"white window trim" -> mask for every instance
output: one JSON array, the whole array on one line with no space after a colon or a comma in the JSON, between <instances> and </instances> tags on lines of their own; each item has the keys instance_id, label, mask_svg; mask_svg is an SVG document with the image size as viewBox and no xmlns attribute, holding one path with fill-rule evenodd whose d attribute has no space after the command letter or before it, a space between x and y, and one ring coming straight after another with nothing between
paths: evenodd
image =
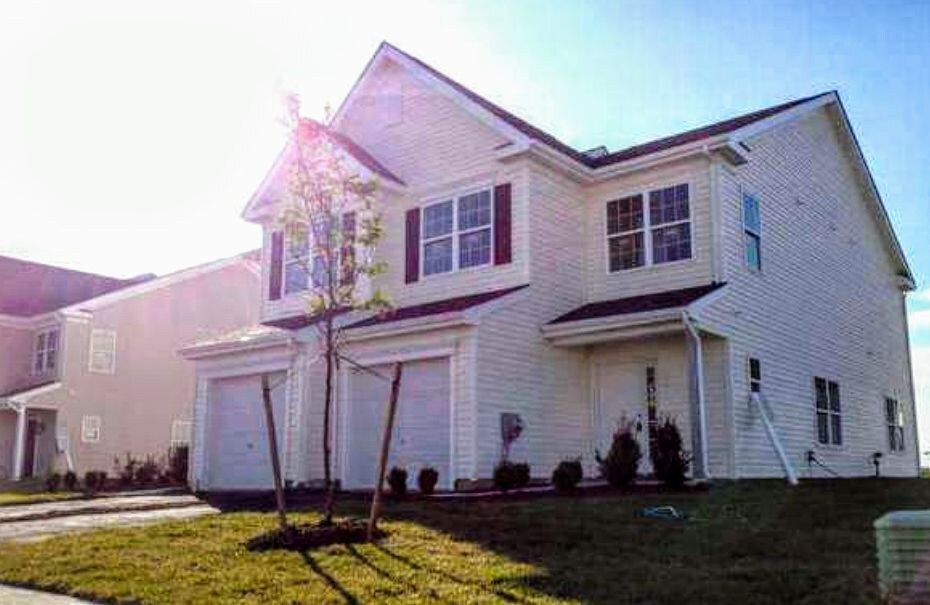
<instances>
[{"instance_id":1,"label":"white window trim","mask_svg":"<svg viewBox=\"0 0 930 605\"><path fill-rule=\"evenodd\" d=\"M99 443L102 430L102 422L100 416L90 415L86 415L82 417L81 428L81 441L84 443ZM92 437L88 436L89 430L94 431ZM96 424L96 427L92 427L91 424Z\"/></svg>"},{"instance_id":2,"label":"white window trim","mask_svg":"<svg viewBox=\"0 0 930 605\"><path fill-rule=\"evenodd\" d=\"M742 253L743 265L753 273L762 273L762 243L761 220L761 210L762 208L760 199L756 194L743 190L741 186L739 200ZM755 231L749 228L746 223L744 201L745 197L749 197L756 201L759 213L759 230ZM757 238L759 243L758 249L759 259L759 267L750 265L746 253L746 242L747 232Z\"/></svg>"},{"instance_id":3,"label":"white window trim","mask_svg":"<svg viewBox=\"0 0 930 605\"><path fill-rule=\"evenodd\" d=\"M885 395L882 399L882 410L883 424L885 428L886 436L886 441L888 441L888 450L891 454L900 455L906 453L905 432L906 434L905 425L904 412L899 398L895 396ZM901 444L897 449L893 449L888 438L888 429L894 427L901 430ZM900 424L893 424L888 422L887 413L887 400L894 400L896 408L895 411L897 412L896 416L900 419Z\"/></svg>"},{"instance_id":4,"label":"white window trim","mask_svg":"<svg viewBox=\"0 0 930 605\"><path fill-rule=\"evenodd\" d=\"M840 412L834 412L829 406L829 386L831 382L837 384L838 391L840 391L840 382L823 375L815 375L811 382L811 386L813 393L813 417L814 441L819 448L838 450L845 450L847 442L844 419L843 417L845 408L841 394L840 398ZM826 382L827 388L827 408L826 410L828 422L828 443L820 442L818 430L818 413L820 410L817 406L816 378L821 378ZM838 416L840 419L841 444L834 443L832 422L830 421L833 416Z\"/></svg>"},{"instance_id":5,"label":"white window trim","mask_svg":"<svg viewBox=\"0 0 930 605\"><path fill-rule=\"evenodd\" d=\"M92 329L90 335L88 347L88 372L98 374L113 375L116 373L117 359L117 335L114 329ZM111 365L108 369L104 370L94 368L94 334L106 333L111 335L113 344L112 349L112 361Z\"/></svg>"},{"instance_id":6,"label":"white window trim","mask_svg":"<svg viewBox=\"0 0 930 605\"><path fill-rule=\"evenodd\" d=\"M694 231L694 208L692 195L695 189L690 181L677 181L671 184L651 186L647 188L630 191L614 196L601 204L604 220L604 256L606 273L610 275L615 274L647 270L695 262L697 258ZM674 187L685 184L688 188L688 218L658 225L652 225L649 209L649 193ZM671 227L685 223L689 223L690 257L662 263L653 263L652 229ZM611 234L608 231L607 206L610 202L641 194L643 202L643 228L639 229ZM638 232L643 230L644 260L643 265L624 269L610 270L610 239Z\"/></svg>"},{"instance_id":7,"label":"white window trim","mask_svg":"<svg viewBox=\"0 0 930 605\"><path fill-rule=\"evenodd\" d=\"M495 219L494 211L495 205L493 183L456 191L440 196L434 196L419 206L420 215L419 260L419 272L421 279L428 279L455 274L461 272L470 272L494 265ZM490 223L486 226L481 226L460 231L458 227L458 206L460 198L485 191L489 192L490 206ZM490 233L490 249L488 262L463 268L459 267L459 240L461 236L488 229ZM452 237L452 269L448 271L429 274L425 273L425 249L427 244ZM453 228L449 234L426 238L424 234L426 224L425 215L425 209L452 201L453 211Z\"/></svg>"},{"instance_id":8,"label":"white window trim","mask_svg":"<svg viewBox=\"0 0 930 605\"><path fill-rule=\"evenodd\" d=\"M59 326L55 326L39 330L34 334L32 356L30 361L31 373L35 376L46 375L53 371L57 371L60 365L61 337L61 331ZM48 343L48 336L52 333L57 333L55 353L55 369L51 370L48 363L48 354L49 350ZM41 351L42 357L42 364L40 368L36 368L36 360ZM39 349L39 339L44 334L45 348Z\"/></svg>"}]
</instances>

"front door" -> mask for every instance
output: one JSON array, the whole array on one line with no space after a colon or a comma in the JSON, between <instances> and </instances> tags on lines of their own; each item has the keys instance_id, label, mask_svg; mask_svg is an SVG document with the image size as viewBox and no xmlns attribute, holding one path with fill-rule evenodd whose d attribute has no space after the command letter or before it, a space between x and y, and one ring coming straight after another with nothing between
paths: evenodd
<instances>
[{"instance_id":1,"label":"front door","mask_svg":"<svg viewBox=\"0 0 930 605\"><path fill-rule=\"evenodd\" d=\"M34 419L28 419L25 439L22 477L27 478L33 477L35 466L38 427L39 421Z\"/></svg>"},{"instance_id":2,"label":"front door","mask_svg":"<svg viewBox=\"0 0 930 605\"><path fill-rule=\"evenodd\" d=\"M651 462L649 454L649 424L647 386L647 368L652 367L648 364L637 362L605 363L597 366L596 397L597 447L603 457L609 451L614 433L625 423L632 423L632 430L639 444L642 456L639 467L639 474L648 474L652 472Z\"/></svg>"}]
</instances>

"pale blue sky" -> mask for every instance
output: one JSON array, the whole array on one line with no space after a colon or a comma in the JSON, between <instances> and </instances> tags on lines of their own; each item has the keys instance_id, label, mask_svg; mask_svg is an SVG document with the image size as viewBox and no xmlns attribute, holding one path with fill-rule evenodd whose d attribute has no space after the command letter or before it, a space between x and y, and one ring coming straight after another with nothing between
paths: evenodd
<instances>
[{"instance_id":1,"label":"pale blue sky","mask_svg":"<svg viewBox=\"0 0 930 605\"><path fill-rule=\"evenodd\" d=\"M928 2L575 2L557 1L417 3L199 2L176 1L12 2L0 5L0 206L0 253L115 275L164 272L257 246L259 233L238 214L281 146L279 93L298 91L309 113L319 115L326 102L336 107L380 41L386 39L576 147L622 147L812 93L836 89L841 95L920 286L930 272L930 7ZM912 334L921 405L930 404L930 289L911 296ZM930 408L921 423L930 430Z\"/></svg>"}]
</instances>

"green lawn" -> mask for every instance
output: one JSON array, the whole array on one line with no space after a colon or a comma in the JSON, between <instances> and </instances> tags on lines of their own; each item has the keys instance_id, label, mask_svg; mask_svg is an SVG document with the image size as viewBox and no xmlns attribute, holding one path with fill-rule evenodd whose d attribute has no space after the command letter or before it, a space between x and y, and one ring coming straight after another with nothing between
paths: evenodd
<instances>
[{"instance_id":1,"label":"green lawn","mask_svg":"<svg viewBox=\"0 0 930 605\"><path fill-rule=\"evenodd\" d=\"M72 499L83 496L79 493L61 492L31 492L9 491L0 491L0 506L10 505L29 504Z\"/></svg>"},{"instance_id":2,"label":"green lawn","mask_svg":"<svg viewBox=\"0 0 930 605\"><path fill-rule=\"evenodd\" d=\"M521 502L393 504L387 507L389 537L379 545L338 546L303 554L287 552L248 553L241 544L248 538L275 525L272 514L237 513L142 528L104 531L27 544L4 544L0 551L0 581L31 585L108 602L179 603L529 602L650 603L877 603L872 521L890 509L930 507L930 480L859 480L829 483L807 483L793 489L780 482L748 482L721 485L704 494L541 499ZM687 523L636 518L636 508L671 503L694 515ZM342 505L343 512L361 513L360 505ZM312 512L294 516L298 522L315 518Z\"/></svg>"}]
</instances>

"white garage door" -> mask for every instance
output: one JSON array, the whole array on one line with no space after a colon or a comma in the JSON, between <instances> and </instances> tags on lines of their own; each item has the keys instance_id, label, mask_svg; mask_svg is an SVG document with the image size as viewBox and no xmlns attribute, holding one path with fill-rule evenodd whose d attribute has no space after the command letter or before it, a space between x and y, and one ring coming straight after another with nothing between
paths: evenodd
<instances>
[{"instance_id":1,"label":"white garage door","mask_svg":"<svg viewBox=\"0 0 930 605\"><path fill-rule=\"evenodd\" d=\"M400 394L388 468L395 465L405 467L408 472L408 486L415 490L417 473L424 466L431 466L440 472L440 485L449 486L450 442L450 395L448 358L425 361L406 362L404 366ZM390 389L390 382L360 370L353 370L349 390L346 482L348 488L372 488L376 482L378 458ZM393 376L393 365L372 368L384 377Z\"/></svg>"},{"instance_id":2,"label":"white garage door","mask_svg":"<svg viewBox=\"0 0 930 605\"><path fill-rule=\"evenodd\" d=\"M212 381L209 394L207 445L207 474L208 488L212 490L255 489L269 489L273 487L273 480L261 386L261 375L255 375L225 378ZM276 372L269 376L272 392L272 399L279 453L283 459L285 414L285 372Z\"/></svg>"}]
</instances>

